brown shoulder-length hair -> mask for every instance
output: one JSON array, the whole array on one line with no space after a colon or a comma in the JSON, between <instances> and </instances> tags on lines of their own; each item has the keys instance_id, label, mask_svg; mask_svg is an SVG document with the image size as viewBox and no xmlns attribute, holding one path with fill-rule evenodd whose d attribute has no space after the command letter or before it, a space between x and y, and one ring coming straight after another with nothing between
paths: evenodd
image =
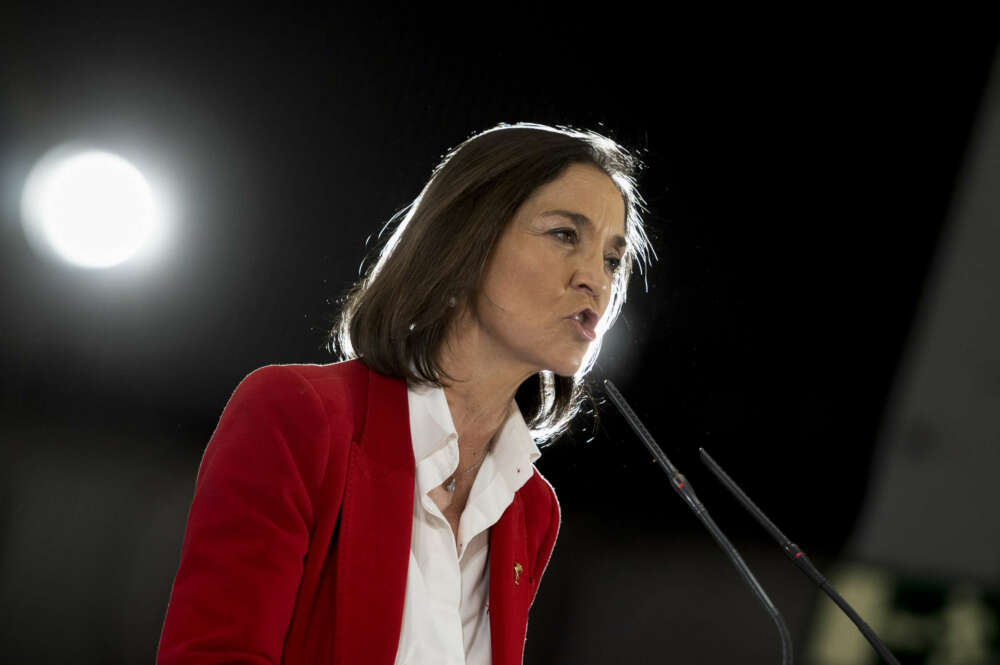
<instances>
[{"instance_id":1,"label":"brown shoulder-length hair","mask_svg":"<svg viewBox=\"0 0 1000 665\"><path fill-rule=\"evenodd\" d=\"M450 379L439 366L439 352L462 303L473 302L495 244L518 210L537 188L558 178L573 163L592 164L611 178L625 201L627 250L614 278L609 306L598 331L607 330L618 316L626 296L627 283L635 265L642 271L652 252L640 213L648 212L634 180L642 163L615 141L592 131L531 123L501 124L468 138L444 157L417 198L391 218L380 235L405 213L390 236L378 247L378 259L348 291L330 335L330 349L343 360L360 356L371 369L385 375L441 386ZM579 409L586 391L583 380L599 354L600 335L575 375L566 378L544 370L525 382L517 392L518 404L537 442L549 441L565 430Z\"/></svg>"}]
</instances>

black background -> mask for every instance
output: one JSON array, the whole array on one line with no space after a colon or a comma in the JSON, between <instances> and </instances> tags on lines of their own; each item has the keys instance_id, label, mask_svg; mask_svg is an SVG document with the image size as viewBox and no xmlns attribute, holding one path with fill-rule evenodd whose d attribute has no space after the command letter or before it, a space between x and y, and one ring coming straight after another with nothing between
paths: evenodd
<instances>
[{"instance_id":1,"label":"black background","mask_svg":"<svg viewBox=\"0 0 1000 665\"><path fill-rule=\"evenodd\" d=\"M697 23L666 15L500 8L481 14L357 8L238 10L102 6L59 10L37 6L5 9L0 120L3 128L0 391L8 461L21 459L30 444L10 433L38 430L79 433L47 442L54 460L82 454L176 462L174 477L190 493L201 452L233 387L252 369L269 363L334 361L322 346L336 300L356 276L367 238L417 194L440 157L470 135L501 122L527 121L590 128L616 138L645 162L639 183L658 260L633 282L622 318L610 334L592 379L612 378L739 547L745 549L801 637L811 602L807 585L702 468L696 452L703 445L784 530L824 565L836 561L866 497L869 468L883 408L946 216L996 45L996 35L985 26L908 25L866 17L809 19L757 16ZM529 626L527 662L582 662L578 654L640 662L661 652L774 657L776 643L766 618L609 403L597 424L582 416L571 436L545 449L538 466L556 488L564 511L563 531ZM163 176L174 202L172 240L154 263L94 273L59 265L31 253L18 223L19 190L34 161L55 144L80 137L92 140ZM26 545L7 537L3 604L19 617L5 629L25 653L57 648L29 624L47 601L27 601L10 553ZM164 613L187 514L174 512L143 601ZM107 638L91 643L76 662L126 662L130 657L107 624ZM62 553L47 558L49 568L73 569L73 538L48 534ZM159 628L152 615L138 630L152 659ZM123 604L109 572L100 608ZM8 487L7 520L30 505ZM644 581L658 566L671 571L673 588ZM67 623L92 610L77 606L60 614Z\"/></svg>"}]
</instances>

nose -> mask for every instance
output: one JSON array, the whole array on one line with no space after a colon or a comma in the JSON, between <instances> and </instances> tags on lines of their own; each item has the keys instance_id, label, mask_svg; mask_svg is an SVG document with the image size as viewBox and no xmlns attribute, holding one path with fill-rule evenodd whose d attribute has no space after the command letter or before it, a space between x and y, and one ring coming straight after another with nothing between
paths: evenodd
<instances>
[{"instance_id":1,"label":"nose","mask_svg":"<svg viewBox=\"0 0 1000 665\"><path fill-rule=\"evenodd\" d=\"M603 315L603 311L610 299L611 279L604 267L604 255L598 252L596 258L588 257L577 266L571 281L572 288L585 292L592 297L595 309L599 315Z\"/></svg>"}]
</instances>

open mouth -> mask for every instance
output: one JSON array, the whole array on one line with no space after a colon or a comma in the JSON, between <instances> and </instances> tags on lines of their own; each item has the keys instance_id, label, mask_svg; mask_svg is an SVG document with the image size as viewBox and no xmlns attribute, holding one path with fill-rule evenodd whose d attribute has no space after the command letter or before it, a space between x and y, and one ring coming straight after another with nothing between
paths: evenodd
<instances>
[{"instance_id":1,"label":"open mouth","mask_svg":"<svg viewBox=\"0 0 1000 665\"><path fill-rule=\"evenodd\" d=\"M576 322L579 329L587 339L592 340L596 339L596 327L598 319L597 315L593 310L585 309L574 314L568 318Z\"/></svg>"}]
</instances>

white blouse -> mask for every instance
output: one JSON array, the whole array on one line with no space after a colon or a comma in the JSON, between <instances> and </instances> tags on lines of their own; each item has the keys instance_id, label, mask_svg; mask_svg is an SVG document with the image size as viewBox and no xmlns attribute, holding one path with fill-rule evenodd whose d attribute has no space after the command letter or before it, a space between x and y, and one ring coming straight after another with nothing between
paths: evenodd
<instances>
[{"instance_id":1,"label":"white blouse","mask_svg":"<svg viewBox=\"0 0 1000 665\"><path fill-rule=\"evenodd\" d=\"M458 438L443 389L408 383L410 428L416 466L415 495L411 545L400 640L395 661L396 665L490 665L492 659L488 610L489 584L489 530L511 503L514 495L534 472L533 464L541 455L516 404L501 428L493 447L481 464L460 520L457 545L451 527L427 492L439 486L455 472L459 461Z\"/></svg>"}]
</instances>

